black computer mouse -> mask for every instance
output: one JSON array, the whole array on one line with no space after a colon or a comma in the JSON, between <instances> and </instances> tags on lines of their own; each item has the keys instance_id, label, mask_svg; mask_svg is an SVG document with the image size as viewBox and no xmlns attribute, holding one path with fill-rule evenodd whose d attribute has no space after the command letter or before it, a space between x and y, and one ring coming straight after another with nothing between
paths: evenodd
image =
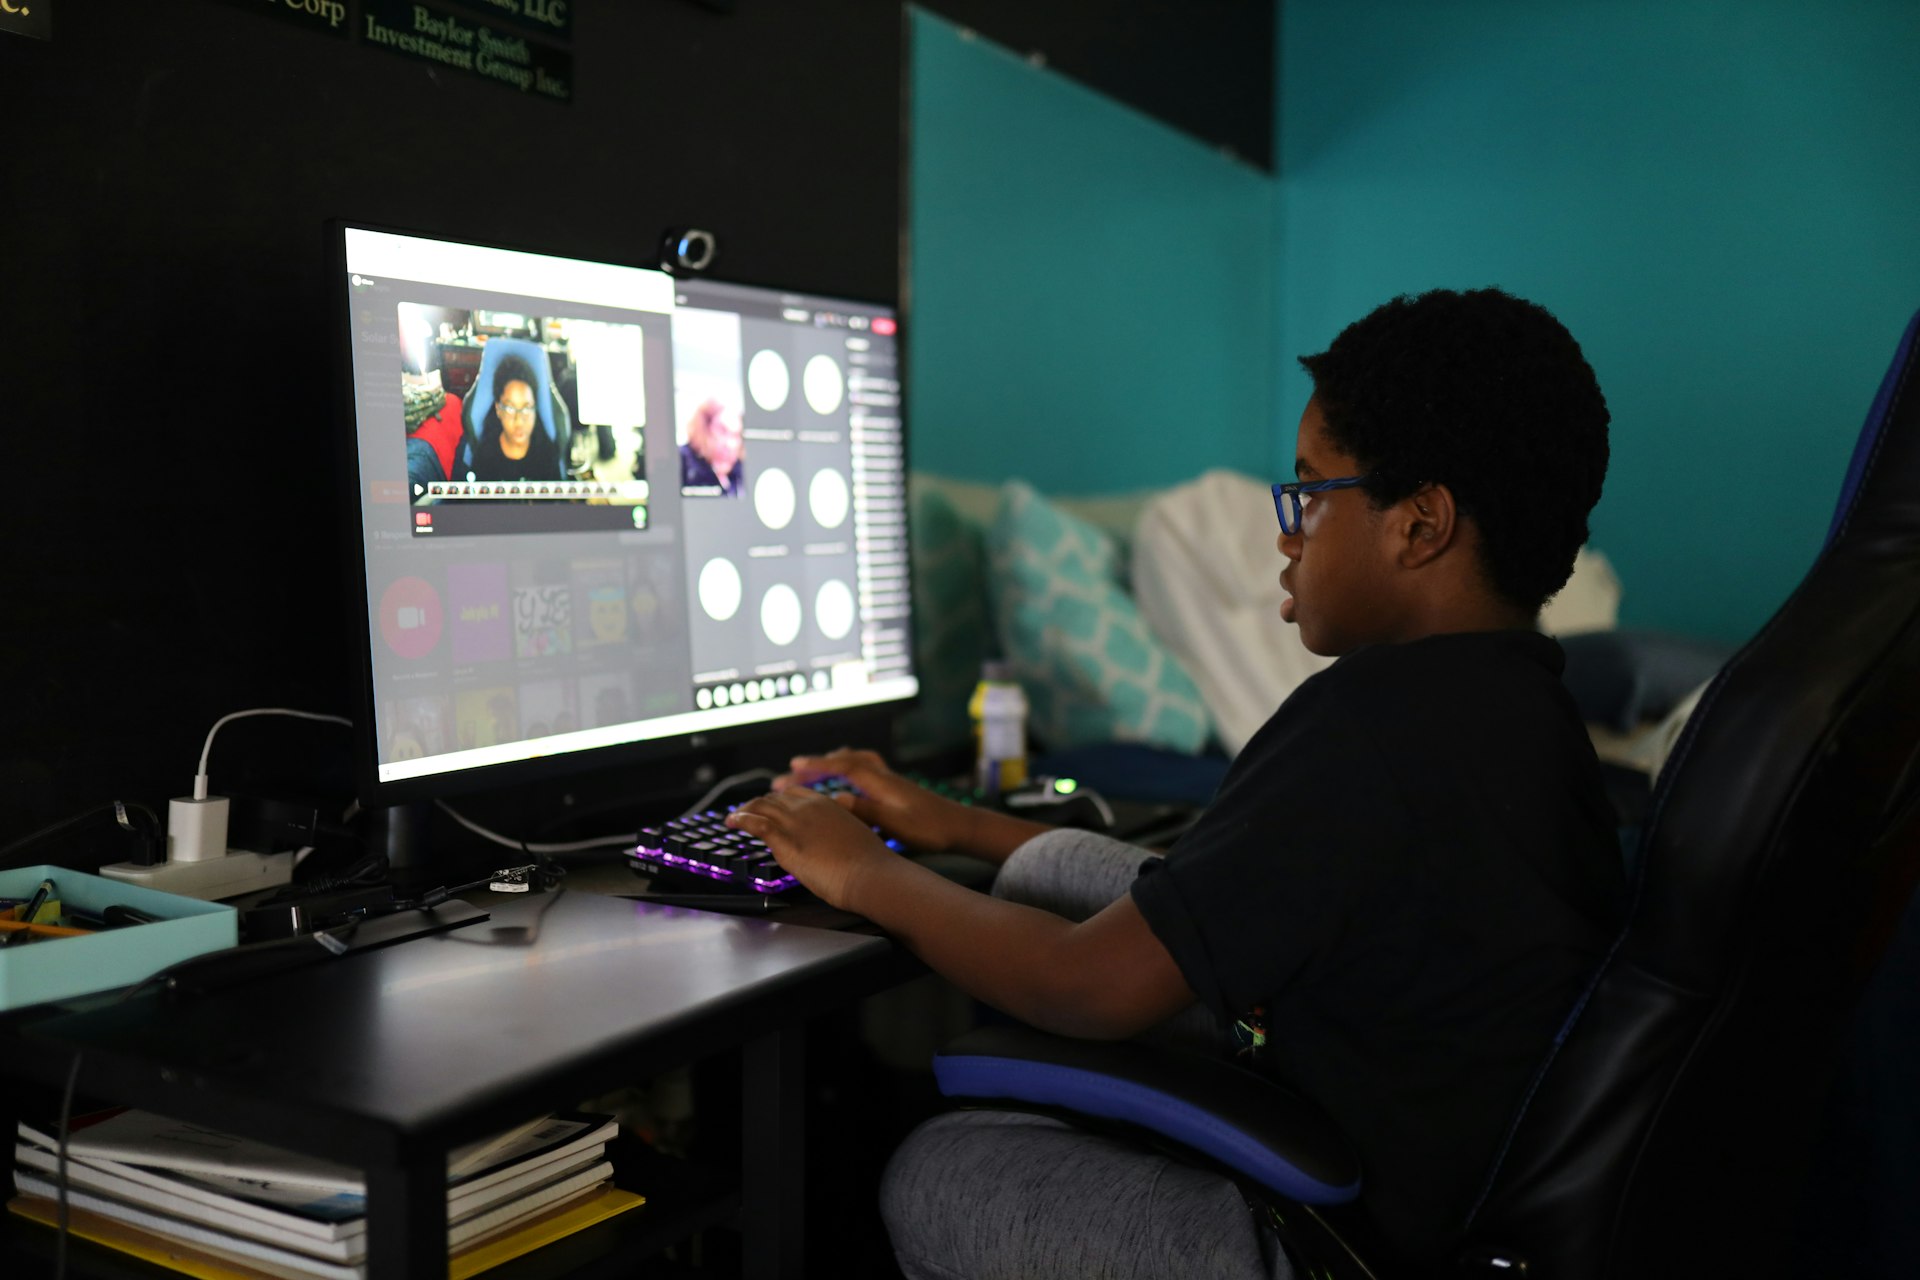
<instances>
[{"instance_id":1,"label":"black computer mouse","mask_svg":"<svg viewBox=\"0 0 1920 1280\"><path fill-rule=\"evenodd\" d=\"M1037 778L1024 787L1002 794L999 804L1009 812L1045 824L1103 832L1111 830L1116 823L1112 808L1098 792L1067 779Z\"/></svg>"}]
</instances>

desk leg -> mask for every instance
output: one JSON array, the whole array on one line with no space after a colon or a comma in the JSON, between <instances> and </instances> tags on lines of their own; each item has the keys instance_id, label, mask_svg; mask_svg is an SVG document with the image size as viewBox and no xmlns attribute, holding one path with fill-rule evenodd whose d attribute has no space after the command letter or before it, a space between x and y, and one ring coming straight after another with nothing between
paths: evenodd
<instances>
[{"instance_id":1,"label":"desk leg","mask_svg":"<svg viewBox=\"0 0 1920 1280\"><path fill-rule=\"evenodd\" d=\"M448 1261L447 1185L443 1163L428 1160L400 1169L384 1168L368 1169L368 1280L409 1280L446 1275Z\"/></svg>"},{"instance_id":2,"label":"desk leg","mask_svg":"<svg viewBox=\"0 0 1920 1280\"><path fill-rule=\"evenodd\" d=\"M802 1275L804 1260L804 1026L793 1026L747 1043L743 1054L743 1209L744 1273L746 1280L791 1280Z\"/></svg>"},{"instance_id":3,"label":"desk leg","mask_svg":"<svg viewBox=\"0 0 1920 1280\"><path fill-rule=\"evenodd\" d=\"M15 1156L18 1123L26 1117L19 1099L18 1084L11 1082L0 1086L0 1136L5 1138L0 1144L0 1184L0 1196L12 1196L16 1163ZM57 1127L52 1135L57 1138Z\"/></svg>"}]
</instances>

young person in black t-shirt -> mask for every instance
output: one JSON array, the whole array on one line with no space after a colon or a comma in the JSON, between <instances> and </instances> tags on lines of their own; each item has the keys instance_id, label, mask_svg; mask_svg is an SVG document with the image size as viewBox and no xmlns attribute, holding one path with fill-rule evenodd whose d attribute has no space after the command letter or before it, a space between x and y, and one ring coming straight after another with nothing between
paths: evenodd
<instances>
[{"instance_id":1,"label":"young person in black t-shirt","mask_svg":"<svg viewBox=\"0 0 1920 1280\"><path fill-rule=\"evenodd\" d=\"M1322 1104L1355 1142L1366 1172L1361 1202L1386 1252L1414 1262L1442 1258L1461 1232L1528 1081L1619 923L1625 885L1597 763L1560 676L1562 653L1535 628L1540 606L1567 581L1606 471L1608 410L1573 337L1545 310L1493 289L1395 299L1345 330L1325 353L1302 359L1316 386L1297 429L1296 483L1275 487L1286 619L1309 648L1341 660L1301 685L1240 754L1202 820L1162 859L1126 850L1112 901L1083 920L967 891L887 851L866 825L875 823L921 848L967 851L1016 868L1086 836L1047 836L1041 825L944 801L894 775L870 752L811 757L732 817L824 900L874 919L942 975L1008 1014L1057 1033L1094 1038L1134 1037L1198 1003L1225 1027L1258 1011L1268 1038L1258 1062ZM1029 1135L958 1121L911 1139L889 1176L889 1218L902 1265L911 1276L1009 1274L1073 1256L1103 1274L1286 1275L1230 1192L1198 1209L1153 1157L1082 1135ZM845 774L863 794L832 802L800 785L825 774Z\"/></svg>"},{"instance_id":2,"label":"young person in black t-shirt","mask_svg":"<svg viewBox=\"0 0 1920 1280\"><path fill-rule=\"evenodd\" d=\"M485 481L514 480L563 480L559 449L543 425L538 398L541 385L529 364L517 355L503 357L495 367L492 379L494 400L483 421L481 439L475 447L470 469L474 479Z\"/></svg>"}]
</instances>

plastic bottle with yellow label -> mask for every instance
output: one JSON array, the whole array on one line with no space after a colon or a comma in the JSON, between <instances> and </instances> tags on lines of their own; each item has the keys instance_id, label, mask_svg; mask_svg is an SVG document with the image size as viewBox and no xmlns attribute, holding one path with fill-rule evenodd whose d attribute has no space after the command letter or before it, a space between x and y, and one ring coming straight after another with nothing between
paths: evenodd
<instances>
[{"instance_id":1,"label":"plastic bottle with yellow label","mask_svg":"<svg viewBox=\"0 0 1920 1280\"><path fill-rule=\"evenodd\" d=\"M1005 662L987 662L969 703L969 713L973 724L976 749L976 786L993 798L1024 785L1027 776L1026 721L1028 706L1024 691Z\"/></svg>"}]
</instances>

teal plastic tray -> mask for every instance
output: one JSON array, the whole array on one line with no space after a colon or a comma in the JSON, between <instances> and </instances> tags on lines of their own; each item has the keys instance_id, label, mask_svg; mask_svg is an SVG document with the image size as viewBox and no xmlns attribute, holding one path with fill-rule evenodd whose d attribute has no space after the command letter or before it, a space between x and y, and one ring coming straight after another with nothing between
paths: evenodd
<instances>
[{"instance_id":1,"label":"teal plastic tray","mask_svg":"<svg viewBox=\"0 0 1920 1280\"><path fill-rule=\"evenodd\" d=\"M44 865L0 871L0 898L27 899L44 879L52 879L64 907L97 914L109 905L124 904L160 918L153 923L103 930L84 936L49 938L0 948L0 1011L126 986L184 959L238 944L238 916L234 907L185 897L58 867Z\"/></svg>"}]
</instances>

